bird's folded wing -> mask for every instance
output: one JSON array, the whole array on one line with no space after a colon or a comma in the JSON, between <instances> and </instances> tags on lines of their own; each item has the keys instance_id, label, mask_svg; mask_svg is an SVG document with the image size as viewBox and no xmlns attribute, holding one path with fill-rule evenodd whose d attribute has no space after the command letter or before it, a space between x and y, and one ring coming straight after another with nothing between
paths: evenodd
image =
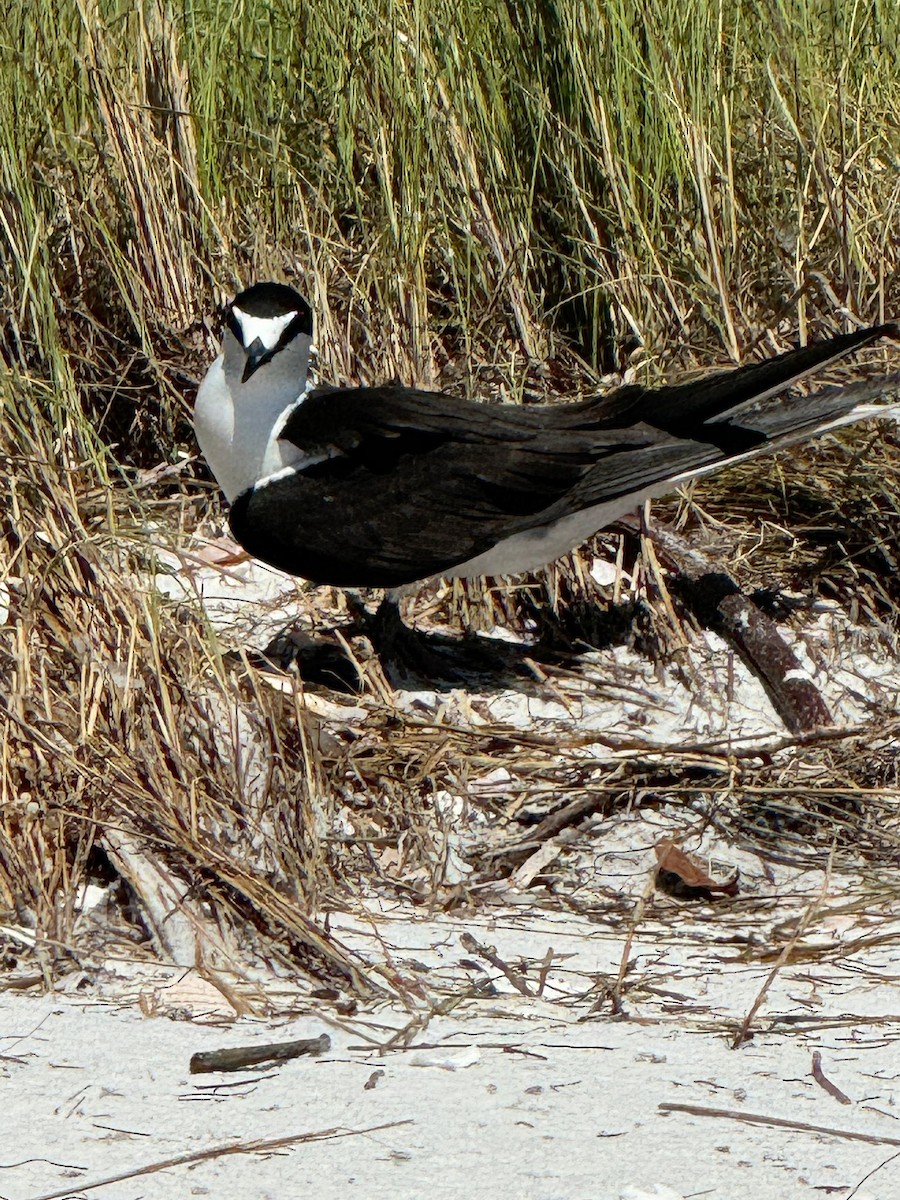
<instances>
[{"instance_id":1,"label":"bird's folded wing","mask_svg":"<svg viewBox=\"0 0 900 1200\"><path fill-rule=\"evenodd\" d=\"M408 490L431 509L447 509L475 520L488 521L538 513L564 496L598 460L672 443L671 435L641 423L625 428L599 428L587 409L581 422L565 420L566 406L532 407L475 403L441 393L398 388L362 388L314 392L293 414L280 435L298 447L312 464L301 473L309 480L340 487L372 485L386 494Z\"/></svg>"},{"instance_id":2,"label":"bird's folded wing","mask_svg":"<svg viewBox=\"0 0 900 1200\"><path fill-rule=\"evenodd\" d=\"M232 525L240 524L240 541L257 557L314 580L348 585L395 586L443 572L486 551L511 534L542 524L544 511L564 501L599 457L670 441L669 435L643 426L632 430L560 429L554 415L562 409L476 404L437 393L388 388L312 392L291 416L280 435L302 452L295 471L278 473L277 484L259 486L232 508Z\"/></svg>"},{"instance_id":3,"label":"bird's folded wing","mask_svg":"<svg viewBox=\"0 0 900 1200\"><path fill-rule=\"evenodd\" d=\"M474 403L439 393L391 387L313 391L291 415L280 435L302 451L296 471L280 478L277 488L260 487L238 518L278 545L245 546L263 559L322 582L392 586L438 574L482 554L507 537L549 525L574 512L662 492L727 460L739 460L849 421L859 400L876 398L884 384L870 386L863 397L858 388L827 390L819 396L770 397L804 375L878 335L880 330L842 336L824 347L798 349L776 360L675 388L627 389L628 408L603 398L578 404L533 407Z\"/></svg>"}]
</instances>

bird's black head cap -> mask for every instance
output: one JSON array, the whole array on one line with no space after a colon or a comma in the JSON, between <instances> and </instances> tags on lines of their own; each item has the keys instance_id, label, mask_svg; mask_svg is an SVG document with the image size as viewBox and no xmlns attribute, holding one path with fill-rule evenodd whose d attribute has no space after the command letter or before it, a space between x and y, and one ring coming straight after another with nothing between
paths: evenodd
<instances>
[{"instance_id":1,"label":"bird's black head cap","mask_svg":"<svg viewBox=\"0 0 900 1200\"><path fill-rule=\"evenodd\" d=\"M263 282L254 285L238 294L226 310L225 323L247 355L240 382L245 383L263 366L302 334L308 340L312 338L313 328L311 309L305 299L295 290L287 285L273 282ZM273 322L274 328L267 336L260 332L260 323ZM278 337L273 345L272 336Z\"/></svg>"},{"instance_id":2,"label":"bird's black head cap","mask_svg":"<svg viewBox=\"0 0 900 1200\"><path fill-rule=\"evenodd\" d=\"M270 281L265 281L253 285L239 293L232 302L228 309L236 307L248 315L263 319L282 316L291 313L296 313L296 318L290 327L290 337L302 332L311 338L313 330L311 308L302 295L289 285Z\"/></svg>"}]
</instances>

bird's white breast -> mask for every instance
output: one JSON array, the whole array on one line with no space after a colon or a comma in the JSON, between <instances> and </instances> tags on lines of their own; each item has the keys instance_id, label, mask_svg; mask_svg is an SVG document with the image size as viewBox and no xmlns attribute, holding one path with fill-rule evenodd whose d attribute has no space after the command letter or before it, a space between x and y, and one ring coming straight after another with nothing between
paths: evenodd
<instances>
[{"instance_id":1,"label":"bird's white breast","mask_svg":"<svg viewBox=\"0 0 900 1200\"><path fill-rule=\"evenodd\" d=\"M243 383L241 377L244 360L243 350L230 333L225 333L224 352L214 361L198 390L194 413L195 432L202 452L225 495L231 501L262 480L297 463L303 456L301 450L279 437L288 415L307 395L307 370L310 339L300 336Z\"/></svg>"}]
</instances>

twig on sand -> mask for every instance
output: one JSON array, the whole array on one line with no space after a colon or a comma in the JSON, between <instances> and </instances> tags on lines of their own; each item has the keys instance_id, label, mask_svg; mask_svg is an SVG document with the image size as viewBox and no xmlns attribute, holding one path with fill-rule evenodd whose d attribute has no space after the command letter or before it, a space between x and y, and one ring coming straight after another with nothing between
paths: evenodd
<instances>
[{"instance_id":1,"label":"twig on sand","mask_svg":"<svg viewBox=\"0 0 900 1200\"><path fill-rule=\"evenodd\" d=\"M858 1194L863 1185L877 1173L900 1157L900 1150L898 1152L890 1156L867 1173L848 1194L845 1200L850 1200Z\"/></svg>"},{"instance_id":2,"label":"twig on sand","mask_svg":"<svg viewBox=\"0 0 900 1200\"><path fill-rule=\"evenodd\" d=\"M812 1056L812 1068L811 1073L814 1080L827 1092L842 1104L847 1105L851 1104L851 1100L839 1087L826 1077L822 1068L821 1052L815 1051Z\"/></svg>"},{"instance_id":3,"label":"twig on sand","mask_svg":"<svg viewBox=\"0 0 900 1200\"><path fill-rule=\"evenodd\" d=\"M361 1136L396 1128L414 1123L411 1118L360 1129L347 1129L339 1127L269 1139L263 1139L234 1143L181 1155L163 1160L93 1182L75 1184L64 1189L32 1198L32 1200L57 1200L136 1177L150 1174L176 1166L185 1165L232 1154L257 1153L267 1153L298 1144L356 1136Z\"/></svg>"},{"instance_id":4,"label":"twig on sand","mask_svg":"<svg viewBox=\"0 0 900 1200\"><path fill-rule=\"evenodd\" d=\"M785 945L769 972L731 1045L731 1049L738 1049L750 1036L750 1029L754 1018L761 1007L771 986L781 969L789 959L798 941L807 928L813 915L823 900L830 886L831 876L831 859L829 859L822 886L817 894L810 902L797 923L792 936Z\"/></svg>"},{"instance_id":5,"label":"twig on sand","mask_svg":"<svg viewBox=\"0 0 900 1200\"><path fill-rule=\"evenodd\" d=\"M281 1062L304 1055L317 1056L327 1051L331 1045L331 1039L326 1033L316 1038L300 1039L287 1042L228 1048L216 1051L195 1053L190 1059L190 1074L241 1070L266 1062Z\"/></svg>"},{"instance_id":6,"label":"twig on sand","mask_svg":"<svg viewBox=\"0 0 900 1200\"><path fill-rule=\"evenodd\" d=\"M483 853L486 858L495 859L513 856L539 850L548 841L555 838L608 803L608 796L602 791L592 791L584 796L579 796L546 817L523 838L514 839L498 847L485 849Z\"/></svg>"},{"instance_id":7,"label":"twig on sand","mask_svg":"<svg viewBox=\"0 0 900 1200\"><path fill-rule=\"evenodd\" d=\"M617 977L615 982L607 993L611 1003L613 1015L621 1016L625 1014L623 993L627 974L632 963L631 952L633 943L638 927L643 919L646 907L655 887L656 879L656 871L651 871L644 889L635 901L622 949ZM599 1005L595 1005L591 1011L595 1011Z\"/></svg>"},{"instance_id":8,"label":"twig on sand","mask_svg":"<svg viewBox=\"0 0 900 1200\"><path fill-rule=\"evenodd\" d=\"M503 974L512 986L524 996L529 998L533 993L521 974L500 958L495 948L479 943L471 934L464 932L460 939L462 944L467 951L483 958Z\"/></svg>"},{"instance_id":9,"label":"twig on sand","mask_svg":"<svg viewBox=\"0 0 900 1200\"><path fill-rule=\"evenodd\" d=\"M746 1113L734 1110L716 1108L686 1104L661 1102L658 1106L660 1113L680 1112L692 1115L731 1119L746 1123L786 1129L795 1131L815 1133L873 1144L900 1146L900 1138L895 1138L870 1134L760 1114Z\"/></svg>"}]
</instances>

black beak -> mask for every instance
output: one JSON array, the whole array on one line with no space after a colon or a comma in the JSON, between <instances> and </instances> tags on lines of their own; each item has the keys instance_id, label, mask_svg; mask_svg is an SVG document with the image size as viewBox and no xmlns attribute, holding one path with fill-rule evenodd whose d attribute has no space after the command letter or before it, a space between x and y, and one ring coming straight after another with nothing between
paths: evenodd
<instances>
[{"instance_id":1,"label":"black beak","mask_svg":"<svg viewBox=\"0 0 900 1200\"><path fill-rule=\"evenodd\" d=\"M259 367L263 365L272 357L271 351L266 348L260 338L256 338L246 350L246 360L241 379L242 384L246 383Z\"/></svg>"}]
</instances>

